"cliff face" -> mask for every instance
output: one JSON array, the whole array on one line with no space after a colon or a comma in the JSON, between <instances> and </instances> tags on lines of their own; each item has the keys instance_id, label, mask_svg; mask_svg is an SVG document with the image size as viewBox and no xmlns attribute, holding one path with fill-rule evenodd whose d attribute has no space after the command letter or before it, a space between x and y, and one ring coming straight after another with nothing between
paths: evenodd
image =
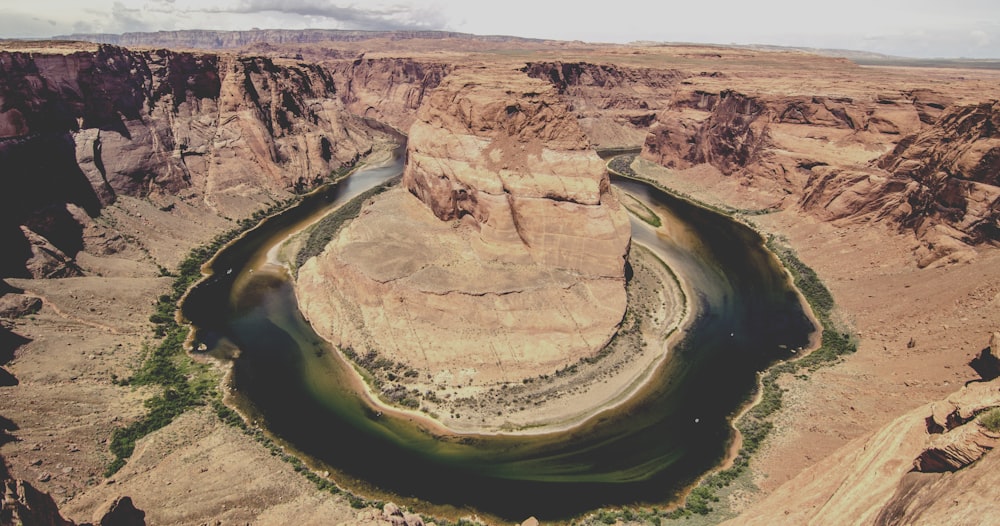
<instances>
[{"instance_id":1,"label":"cliff face","mask_svg":"<svg viewBox=\"0 0 1000 526\"><path fill-rule=\"evenodd\" d=\"M668 106L673 93L679 83L686 75L678 70L631 67L612 64L599 64L580 62L533 62L527 64L523 69L530 77L549 81L570 104L570 109L592 143L599 147L632 147L642 143L648 128L654 121L657 113Z\"/></svg>"},{"instance_id":2,"label":"cliff face","mask_svg":"<svg viewBox=\"0 0 1000 526\"><path fill-rule=\"evenodd\" d=\"M998 242L998 139L996 133L996 102L948 108L932 95L918 90L864 101L843 97L748 95L729 90L715 93L698 90L676 96L669 108L659 113L644 142L642 157L665 166L679 170L706 163L746 184L790 195L803 210L824 220L885 221L899 229L912 231L922 243L916 255L920 267L959 261L975 256L971 245Z\"/></svg>"},{"instance_id":3,"label":"cliff face","mask_svg":"<svg viewBox=\"0 0 1000 526\"><path fill-rule=\"evenodd\" d=\"M4 459L0 456L0 512L0 526L42 525L51 526L75 526L75 522L65 519L60 512L53 498L47 493L38 490L28 482L11 477L7 469ZM124 496L115 499L93 512L95 523L101 526L113 525L118 526L145 526L145 512L136 508L130 497ZM85 523L81 526L87 526L91 523Z\"/></svg>"},{"instance_id":4,"label":"cliff face","mask_svg":"<svg viewBox=\"0 0 1000 526\"><path fill-rule=\"evenodd\" d=\"M97 51L47 55L11 52L0 53L0 163L5 167L0 230L5 246L12 247L0 263L2 275L72 275L72 259L85 246L83 233L93 226L88 220L122 196L146 199L157 196L176 196L201 210L223 218L242 217L272 201L308 187L371 147L374 133L343 110L331 75L318 66L261 59L163 51L137 52L101 45ZM90 238L105 237L97 252L115 252L115 232L101 231Z\"/></svg>"},{"instance_id":5,"label":"cliff face","mask_svg":"<svg viewBox=\"0 0 1000 526\"><path fill-rule=\"evenodd\" d=\"M708 114L701 120L676 112L666 112L646 138L643 153L644 157L667 167L681 169L708 162L727 175L761 160L766 149L771 145L769 134L769 119L766 106L756 99L742 94L727 91L717 95L698 93L676 105L682 108L707 110Z\"/></svg>"},{"instance_id":6,"label":"cliff face","mask_svg":"<svg viewBox=\"0 0 1000 526\"><path fill-rule=\"evenodd\" d=\"M888 220L914 232L923 243L917 254L920 266L959 261L975 256L971 246L985 243L1000 244L1000 135L997 130L1000 119L1000 104L992 102L951 108L930 127L902 138L893 150L865 167L849 170L830 167L814 171L802 200L802 207L835 218Z\"/></svg>"},{"instance_id":7,"label":"cliff face","mask_svg":"<svg viewBox=\"0 0 1000 526\"><path fill-rule=\"evenodd\" d=\"M205 49L209 50L242 48L256 44L297 44L331 42L354 42L378 39L395 40L425 39L429 40L456 39L483 42L538 42L537 40L504 36L483 36L443 31L380 31L309 29L300 30L262 29L239 31L203 30L189 30L127 33L121 34L74 34L56 38L110 44L128 47L165 47L177 49Z\"/></svg>"},{"instance_id":8,"label":"cliff face","mask_svg":"<svg viewBox=\"0 0 1000 526\"><path fill-rule=\"evenodd\" d=\"M473 75L448 77L423 108L411 130L403 184L442 220L469 218L468 223L478 229L481 240L488 245L523 244L536 262L580 272L585 275L621 278L629 236L628 221L609 193L609 184L603 162L589 148L589 141L549 85L523 77L504 78L483 70Z\"/></svg>"},{"instance_id":9,"label":"cliff face","mask_svg":"<svg viewBox=\"0 0 1000 526\"><path fill-rule=\"evenodd\" d=\"M416 379L430 386L482 386L550 373L598 350L614 333L625 311L624 258L631 238L627 214L610 195L606 170L552 86L503 68L454 71L429 95L411 129L402 189L392 190L376 199L318 256L301 266L297 286L300 305L320 334L345 347L375 349L422 372Z\"/></svg>"},{"instance_id":10,"label":"cliff face","mask_svg":"<svg viewBox=\"0 0 1000 526\"><path fill-rule=\"evenodd\" d=\"M451 70L452 66L446 63L430 62L401 58L389 58L369 59L362 57L355 60L330 64L330 71L334 76L338 94L348 110L355 114L391 125L405 132L415 120L418 108L422 105L428 92L434 89Z\"/></svg>"}]
</instances>

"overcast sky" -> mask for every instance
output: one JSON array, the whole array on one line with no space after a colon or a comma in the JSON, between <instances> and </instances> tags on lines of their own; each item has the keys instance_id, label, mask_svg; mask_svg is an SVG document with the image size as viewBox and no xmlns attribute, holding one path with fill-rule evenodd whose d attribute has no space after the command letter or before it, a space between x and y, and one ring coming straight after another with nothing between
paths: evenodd
<instances>
[{"instance_id":1,"label":"overcast sky","mask_svg":"<svg viewBox=\"0 0 1000 526\"><path fill-rule=\"evenodd\" d=\"M318 28L341 29L426 29L598 42L677 41L729 44L766 44L851 49L914 57L1000 58L1000 0L841 0L818 3L805 0L710 0L706 2L659 0L555 1L543 0L418 0L342 2L338 0L0 0L0 38L38 37L85 32L114 33L182 29Z\"/></svg>"}]
</instances>

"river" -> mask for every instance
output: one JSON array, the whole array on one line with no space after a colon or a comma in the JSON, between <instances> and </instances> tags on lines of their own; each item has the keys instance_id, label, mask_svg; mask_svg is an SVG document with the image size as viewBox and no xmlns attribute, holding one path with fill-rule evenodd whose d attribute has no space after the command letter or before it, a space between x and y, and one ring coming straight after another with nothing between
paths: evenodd
<instances>
[{"instance_id":1,"label":"river","mask_svg":"<svg viewBox=\"0 0 1000 526\"><path fill-rule=\"evenodd\" d=\"M271 219L221 251L211 264L212 277L193 289L181 308L196 328L196 339L207 344L215 355L233 360L232 384L242 411L321 469L333 471L337 481L363 494L386 497L451 517L474 511L513 521L533 515L543 520L566 519L602 506L668 502L724 459L735 435L730 421L756 386L756 374L808 344L814 328L777 259L766 250L759 235L736 221L673 197L645 183L613 177L613 185L639 198L664 221L658 230L633 217L633 241L649 248L681 276L689 294L697 295L690 330L639 392L627 401L567 431L530 435L461 435L429 430L425 422L378 411L359 392L357 375L310 327L299 312L286 271L266 261L269 247L358 194L399 174L403 164L399 159L390 166L362 170Z\"/></svg>"}]
</instances>

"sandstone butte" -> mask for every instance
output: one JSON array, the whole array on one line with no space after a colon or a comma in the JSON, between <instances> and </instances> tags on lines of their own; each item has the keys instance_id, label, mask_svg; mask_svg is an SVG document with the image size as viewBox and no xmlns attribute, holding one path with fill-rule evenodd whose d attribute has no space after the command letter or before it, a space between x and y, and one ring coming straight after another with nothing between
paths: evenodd
<instances>
[{"instance_id":1,"label":"sandstone butte","mask_svg":"<svg viewBox=\"0 0 1000 526\"><path fill-rule=\"evenodd\" d=\"M427 98L410 129L402 188L377 197L319 256L304 263L298 274L297 293L303 313L322 336L361 355L371 351L414 368L432 385L489 385L552 373L600 350L616 332L626 308L624 267L631 236L628 214L611 194L605 166L552 85L515 70L477 68L452 72Z\"/></svg>"},{"instance_id":2,"label":"sandstone butte","mask_svg":"<svg viewBox=\"0 0 1000 526\"><path fill-rule=\"evenodd\" d=\"M0 434L2 517L30 517L59 525L58 512L78 522L100 522L109 508L129 511L122 496L129 496L151 524L251 523L388 524L406 517L396 509L353 509L347 498L322 492L246 434L223 423L208 409L191 410L139 441L127 464L111 480L103 477L112 430L140 419L153 389L121 385L142 359L155 298L170 292L170 277L185 254L256 211L293 196L386 140L362 115L408 131L438 86L455 71L488 63L506 72L516 68L555 87L589 141L596 146L642 148L632 168L661 184L716 206L769 213L750 217L759 230L784 240L817 272L837 301L837 317L858 336L858 351L829 367L779 379L785 398L764 448L751 459L751 481L760 491L737 488L712 505L738 514L731 524L998 524L995 439L978 424L978 412L998 405L996 381L979 383L969 363L983 352L983 336L1000 328L1000 208L997 204L1000 73L966 61L921 68L893 60L867 66L801 51L679 45L609 46L447 34L235 33L201 31L130 35L124 47L61 42L0 42L0 243ZM428 206L401 190L395 198L432 224L448 226L479 246L488 228L471 202L455 203L457 218L442 223ZM251 46L236 50L205 49L229 44ZM996 362L996 337L987 346Z\"/></svg>"}]
</instances>

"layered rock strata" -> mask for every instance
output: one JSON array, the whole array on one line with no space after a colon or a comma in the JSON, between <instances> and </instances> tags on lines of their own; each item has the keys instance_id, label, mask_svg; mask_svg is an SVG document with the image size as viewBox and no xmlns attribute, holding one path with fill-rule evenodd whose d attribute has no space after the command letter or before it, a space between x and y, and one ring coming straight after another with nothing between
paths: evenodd
<instances>
[{"instance_id":1,"label":"layered rock strata","mask_svg":"<svg viewBox=\"0 0 1000 526\"><path fill-rule=\"evenodd\" d=\"M552 86L508 70L481 69L450 74L428 98L411 129L403 186L378 197L319 256L304 263L298 277L299 305L321 335L360 354L373 351L416 368L422 378L433 378L437 384L461 385L513 381L552 372L600 349L614 333L625 311L624 266L631 232L626 212L611 195L604 166Z\"/></svg>"},{"instance_id":2,"label":"layered rock strata","mask_svg":"<svg viewBox=\"0 0 1000 526\"><path fill-rule=\"evenodd\" d=\"M929 404L904 414L870 435L857 439L803 472L736 519L723 524L841 524L846 522L852 524L996 524L995 518L988 514L995 500L991 490L1000 480L997 469L1000 459L992 450L1000 443L1000 433L987 428L977 416L1000 405L1000 380L972 383L943 401Z\"/></svg>"},{"instance_id":3,"label":"layered rock strata","mask_svg":"<svg viewBox=\"0 0 1000 526\"><path fill-rule=\"evenodd\" d=\"M375 134L358 119L346 113L330 73L319 66L264 58L164 51L133 51L111 46L55 54L0 51L0 163L4 168L5 191L0 199L0 242L8 248L0 259L1 275L64 276L78 274L72 259L82 250L101 255L121 251L124 240L112 229L97 230L91 219L122 198L152 200L176 216L185 205L225 219L244 217L262 207L309 187L370 148Z\"/></svg>"},{"instance_id":4,"label":"layered rock strata","mask_svg":"<svg viewBox=\"0 0 1000 526\"><path fill-rule=\"evenodd\" d=\"M717 93L698 91L679 96L661 113L645 139L642 157L672 169L685 169L708 163L723 174L738 177L745 185L791 194L803 210L824 220L883 221L895 227L913 232L922 243L915 256L920 266L951 263L974 257L973 245L1000 242L1000 188L996 179L998 169L997 102L948 108L928 100L929 94L918 91L862 102L847 98L749 95L727 90Z\"/></svg>"}]
</instances>

